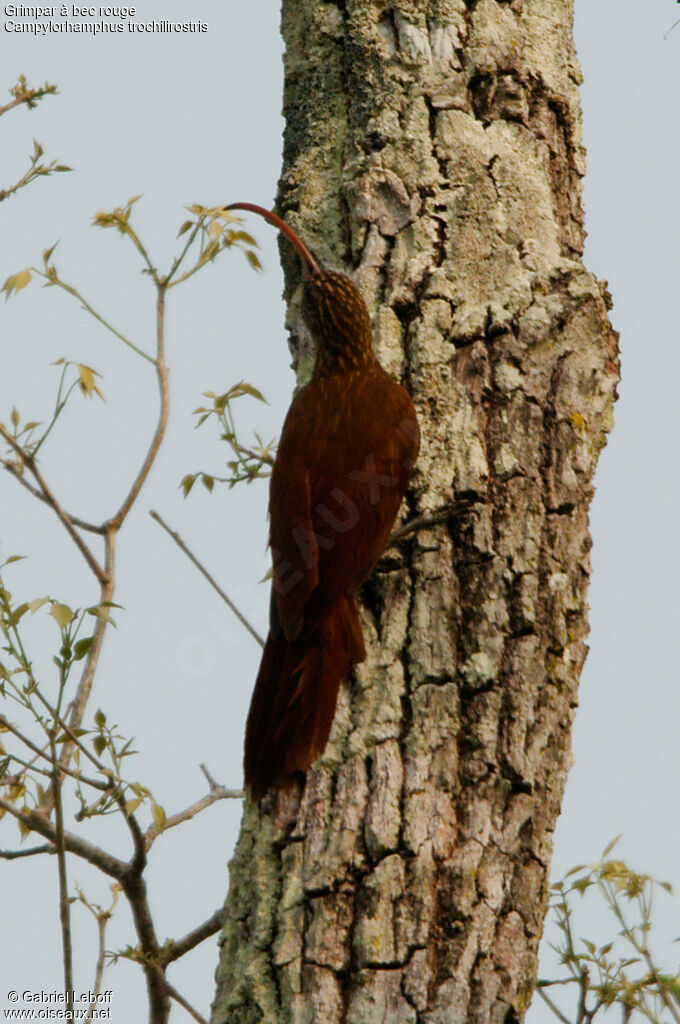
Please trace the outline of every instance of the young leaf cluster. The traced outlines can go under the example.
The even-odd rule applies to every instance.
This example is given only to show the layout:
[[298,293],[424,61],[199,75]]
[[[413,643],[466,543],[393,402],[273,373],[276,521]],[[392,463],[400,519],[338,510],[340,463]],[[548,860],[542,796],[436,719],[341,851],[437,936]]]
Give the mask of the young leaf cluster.
[[[36,420],[22,421],[20,411],[14,406],[11,410],[8,423],[0,421],[0,427],[14,441],[14,445],[9,444],[9,450],[3,464],[19,475],[23,474],[27,462],[34,460],[65,408],[73,392],[77,389],[87,398],[92,398],[95,394],[104,401],[104,395],[95,380],[101,375],[89,365],[60,358],[51,365],[61,367],[54,405],[51,416],[46,424]],[[17,455],[17,448],[21,451],[21,455]]]
[[[260,271],[261,265],[256,252],[257,242],[248,232],[231,226],[241,223],[241,219],[235,216],[223,207],[205,207],[200,204],[195,203],[186,208],[192,217],[184,221],[178,232],[178,238],[187,235],[185,247],[173,264],[167,280],[175,285],[183,282],[216,257],[223,250],[234,246],[241,250],[252,268]],[[178,277],[176,275],[188,252],[196,245],[198,249],[192,266]]]
[[[680,1023],[680,965],[674,973],[662,971],[651,952],[650,938],[653,922],[654,897],[659,891],[671,893],[669,884],[632,870],[624,861],[609,857],[617,840],[604,849],[602,861],[590,866],[578,865],[552,887],[551,912],[560,939],[551,945],[557,953],[567,976],[554,980],[538,980],[538,991],[558,1019],[571,1024],[588,1024],[614,1007],[620,1010],[624,1023],[642,1019],[657,1024]],[[602,945],[578,936],[576,923],[578,903],[591,892],[597,893],[611,916],[616,930]],[[570,1018],[553,1003],[546,991],[552,987],[567,985],[578,990],[577,1010]]]
[[[0,202],[15,194],[39,177],[48,176],[54,173],[67,172],[72,169],[55,159],[48,163],[41,160],[44,154],[43,147],[34,138],[33,143],[33,151],[29,158],[29,166],[22,176],[11,185],[5,188],[0,188]],[[14,98],[12,102],[0,108],[0,116],[5,113],[13,107],[23,103],[30,109],[36,105],[39,99],[48,94],[57,92],[56,87],[50,86],[47,82],[41,89],[30,89],[27,85],[25,77],[21,76],[16,84],[9,92]]]
[[272,440],[266,445],[255,431],[255,443],[249,446],[243,445],[238,436],[232,403],[242,396],[249,396],[261,402],[267,401],[259,390],[247,382],[241,381],[219,396],[210,390],[202,394],[211,401],[211,406],[200,406],[194,410],[194,415],[198,416],[197,428],[201,426],[208,420],[213,419],[217,422],[220,440],[228,445],[233,457],[227,461],[228,476],[220,476],[202,471],[185,475],[180,484],[185,497],[190,493],[196,481],[200,480],[208,491],[212,492],[215,482],[228,484],[230,488],[243,481],[250,483],[254,480],[268,477],[273,463],[276,446]]

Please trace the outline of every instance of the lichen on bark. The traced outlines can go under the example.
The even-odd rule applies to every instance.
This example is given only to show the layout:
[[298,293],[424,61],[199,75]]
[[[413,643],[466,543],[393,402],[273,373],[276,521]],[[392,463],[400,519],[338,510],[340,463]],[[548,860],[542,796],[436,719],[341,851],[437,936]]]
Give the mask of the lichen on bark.
[[[320,258],[353,274],[374,314],[377,352],[386,367],[409,386],[419,413],[423,445],[404,516],[424,513],[455,499],[469,502],[469,512],[412,535],[386,554],[362,594],[368,657],[343,687],[329,747],[309,773],[299,808],[281,828],[269,807],[247,805],[231,875],[212,1024],[378,1024],[480,1024],[521,1021],[530,999],[546,905],[553,832],[570,761],[570,735],[586,648],[589,557],[588,511],[596,462],[610,428],[618,373],[617,339],[608,322],[606,289],[582,265],[580,73],[572,42],[572,4],[566,0],[283,0],[286,135],[278,206]],[[294,296],[299,268],[282,246],[288,296]],[[291,316],[293,347],[305,346]]]

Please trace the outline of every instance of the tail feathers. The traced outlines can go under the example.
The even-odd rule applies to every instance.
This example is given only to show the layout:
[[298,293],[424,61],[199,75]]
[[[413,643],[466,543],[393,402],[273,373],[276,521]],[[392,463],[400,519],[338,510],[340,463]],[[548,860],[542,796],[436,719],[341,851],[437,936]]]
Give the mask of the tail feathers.
[[332,726],[340,683],[346,678],[352,664],[365,659],[365,649],[357,609],[353,599],[344,595],[324,615],[321,621],[308,632],[304,629],[294,641],[287,641],[282,631],[268,637],[253,694],[246,729],[244,766],[246,786],[254,799],[260,799],[269,788],[289,785],[296,772],[306,772],[325,747]]

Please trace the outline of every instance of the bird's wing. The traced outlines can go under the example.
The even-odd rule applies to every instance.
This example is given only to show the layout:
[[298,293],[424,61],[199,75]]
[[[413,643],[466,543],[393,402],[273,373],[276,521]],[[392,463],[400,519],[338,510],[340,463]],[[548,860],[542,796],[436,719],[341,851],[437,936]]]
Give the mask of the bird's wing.
[[[283,458],[281,444],[272,475],[270,493],[270,541],[273,565],[272,593],[278,614],[278,619],[288,641],[295,639],[299,634],[307,601],[318,582],[318,551],[312,523],[309,475],[303,460],[297,456]],[[287,444],[283,450],[285,456]],[[282,434],[282,445],[285,439]]]
[[323,472],[313,482],[311,497],[312,525],[318,551],[318,575],[324,590],[323,605],[331,604],[341,593],[354,593],[371,570],[385,548],[407,486],[414,459],[401,438],[395,432],[377,446],[355,446],[351,459],[346,456],[342,474],[331,475]]
[[329,389],[324,395],[311,385],[297,393],[286,418],[272,476],[270,494],[270,537],[274,568],[274,595],[280,623],[288,640],[297,638],[304,622],[312,626],[341,595],[354,593],[385,548],[418,451],[417,421],[409,395],[382,372],[367,381],[365,394],[361,386],[350,392],[336,395]]

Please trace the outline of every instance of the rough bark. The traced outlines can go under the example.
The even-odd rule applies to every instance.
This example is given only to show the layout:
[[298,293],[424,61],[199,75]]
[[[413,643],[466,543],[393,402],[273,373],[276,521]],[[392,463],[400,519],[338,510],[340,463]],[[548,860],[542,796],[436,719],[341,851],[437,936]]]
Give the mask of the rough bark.
[[[606,289],[582,265],[580,72],[572,44],[572,4],[566,0],[339,0],[283,0],[286,135],[279,207],[319,257],[352,273],[373,309],[378,355],[410,388],[419,412],[423,441],[407,516],[468,498],[469,513],[415,534],[386,556],[362,594],[369,656],[343,689],[330,744],[308,777],[297,814],[281,827],[271,809],[247,804],[231,874],[213,1024],[378,1024],[521,1022],[531,996],[547,898],[553,832],[570,761],[570,735],[586,648],[589,557],[588,511],[596,462],[610,427],[618,373],[617,339],[608,322]],[[284,248],[288,293],[294,299],[297,267]]]

